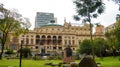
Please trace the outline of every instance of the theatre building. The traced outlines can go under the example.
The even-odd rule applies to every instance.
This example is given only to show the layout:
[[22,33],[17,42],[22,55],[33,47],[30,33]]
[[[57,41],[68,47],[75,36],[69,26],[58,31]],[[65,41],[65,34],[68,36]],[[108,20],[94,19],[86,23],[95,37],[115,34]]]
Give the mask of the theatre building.
[[[16,50],[20,49],[20,47],[21,43],[23,47],[27,47],[26,46],[30,48],[33,54],[39,53],[37,54],[41,53],[42,49],[45,49],[45,53],[62,53],[62,52],[66,47],[67,45],[71,45],[70,46],[74,53],[76,52],[76,51],[79,47],[81,42],[85,39],[90,39],[90,29],[89,24],[85,24],[82,26],[72,26],[71,23],[64,22],[64,25],[60,25],[53,23],[48,24],[43,26],[39,28],[34,28],[34,30],[30,30],[29,33],[25,34],[21,34],[19,37],[15,37],[11,35],[13,33],[9,33],[10,37],[10,42],[7,47]],[[104,26],[100,25],[96,27],[95,30],[94,35],[93,33],[93,38],[104,38],[104,36],[103,32]],[[23,40],[22,44],[21,41],[21,40]]]

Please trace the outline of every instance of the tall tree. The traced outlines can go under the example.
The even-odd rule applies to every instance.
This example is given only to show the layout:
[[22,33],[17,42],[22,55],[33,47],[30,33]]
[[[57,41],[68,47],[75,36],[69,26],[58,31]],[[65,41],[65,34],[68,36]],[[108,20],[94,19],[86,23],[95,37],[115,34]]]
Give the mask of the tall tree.
[[21,14],[20,14],[14,10],[9,10],[3,7],[3,5],[0,6],[0,11],[2,15],[2,17],[0,17],[0,30],[2,33],[0,37],[1,46],[2,48],[1,47],[0,59],[2,59],[2,55],[7,41],[8,38],[9,40],[8,36],[9,32],[14,32],[18,37],[19,34],[27,32],[29,27],[30,27],[30,23],[28,19],[27,18],[23,18]]
[[[92,30],[92,26],[91,19],[93,18],[97,18],[98,16],[99,15],[103,13],[104,11],[104,6],[105,4],[101,1],[103,0],[76,0],[73,2],[76,6],[76,10],[77,14],[74,18],[77,20],[80,20],[77,18],[80,18],[81,20],[81,18],[85,21],[89,22],[90,26],[90,30],[91,42],[93,46]],[[92,53],[94,59],[94,47],[92,47]]]
[[95,55],[96,55],[102,58],[103,57],[103,53],[105,53],[105,51],[108,47],[106,40],[105,40],[102,38],[95,38],[93,42],[94,42],[95,50]]
[[92,48],[90,40],[84,39],[86,40],[83,40],[79,47],[78,52],[82,54],[90,55],[92,52]]
[[105,34],[105,36],[109,46],[109,52],[113,54],[113,57],[114,55],[113,51],[116,50],[117,45],[117,41],[115,36],[115,32],[114,29],[110,31],[107,31]]
[[119,18],[116,24],[115,31],[114,29],[114,34],[117,40],[118,44],[119,45],[117,45],[120,50],[120,18]]
[[[120,50],[120,37],[119,39],[120,35],[119,36],[120,32],[120,14],[117,14],[116,17],[116,23],[117,21],[116,27],[114,31],[114,33],[118,43],[117,47],[119,47],[116,49]],[[119,9],[118,9],[120,12],[120,0],[111,0],[114,1],[117,5],[118,3]],[[119,52],[120,52],[120,51],[119,50]]]

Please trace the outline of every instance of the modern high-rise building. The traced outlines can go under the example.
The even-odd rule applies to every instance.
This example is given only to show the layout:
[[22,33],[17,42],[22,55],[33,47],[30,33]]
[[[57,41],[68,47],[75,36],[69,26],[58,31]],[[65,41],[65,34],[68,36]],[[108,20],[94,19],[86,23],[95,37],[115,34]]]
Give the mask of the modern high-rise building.
[[39,28],[49,23],[55,23],[55,21],[54,14],[52,13],[39,12],[37,12],[35,20],[35,28]]

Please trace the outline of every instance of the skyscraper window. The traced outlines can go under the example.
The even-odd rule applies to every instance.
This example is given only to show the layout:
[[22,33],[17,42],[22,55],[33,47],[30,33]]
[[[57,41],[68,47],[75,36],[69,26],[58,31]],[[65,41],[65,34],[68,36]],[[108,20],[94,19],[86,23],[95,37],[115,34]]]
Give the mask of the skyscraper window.
[[35,20],[35,28],[40,28],[40,27],[45,25],[49,23],[55,23],[54,13],[53,15],[53,13],[47,13],[41,12],[37,12],[37,14]]

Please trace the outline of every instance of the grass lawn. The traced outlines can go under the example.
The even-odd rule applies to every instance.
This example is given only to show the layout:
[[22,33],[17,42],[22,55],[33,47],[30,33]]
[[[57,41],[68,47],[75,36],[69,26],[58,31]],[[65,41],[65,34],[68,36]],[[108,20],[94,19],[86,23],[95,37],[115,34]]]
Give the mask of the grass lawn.
[[[22,67],[53,67],[51,66],[45,66],[46,61],[47,62],[58,63],[63,61],[59,60],[22,60]],[[103,67],[120,67],[120,60],[119,62],[118,57],[106,57],[105,59],[104,57],[102,61],[100,58],[96,58],[96,62],[98,63],[101,63]],[[19,60],[17,59],[10,59],[8,60],[4,58],[5,59],[0,60],[0,67],[6,67],[10,66],[19,67]],[[76,60],[76,62],[79,62],[81,60]]]
[[101,63],[103,67],[120,67],[120,60],[118,58],[120,57],[105,57],[105,59],[104,57],[102,61],[100,58],[96,58],[96,62],[98,63]]
[[[62,61],[60,60],[22,60],[22,67],[52,67],[50,66],[45,66],[45,63],[48,62],[58,63]],[[12,59],[6,60],[8,59],[4,59],[0,60],[0,67],[10,67],[8,66],[12,67],[10,66],[19,67],[19,60],[17,59]]]

